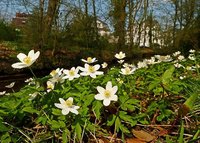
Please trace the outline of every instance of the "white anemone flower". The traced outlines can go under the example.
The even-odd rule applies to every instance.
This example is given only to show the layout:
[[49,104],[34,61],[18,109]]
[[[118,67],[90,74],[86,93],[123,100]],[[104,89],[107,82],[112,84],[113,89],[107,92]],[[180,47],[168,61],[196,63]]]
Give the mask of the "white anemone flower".
[[62,83],[66,80],[62,78],[64,77],[63,71],[63,67],[62,69],[58,68],[55,70],[51,71],[50,75],[53,77],[50,79],[49,78],[50,81],[55,83],[58,82]]
[[0,95],[5,95],[6,93],[6,91],[2,91],[1,93],[0,91]]
[[97,90],[99,93],[100,94],[96,94],[94,98],[97,100],[103,100],[104,107],[105,106],[111,105],[110,104],[111,101],[117,101],[118,99],[118,95],[117,97],[116,93],[118,89],[118,88],[117,86],[113,86],[112,88],[112,84],[109,80],[109,82],[107,82],[105,90],[103,87],[99,86],[97,86]]
[[140,61],[137,63],[137,67],[138,69],[141,68],[147,68],[148,67],[146,61],[147,60],[142,60],[144,61]]
[[102,65],[101,63],[102,68],[106,68],[108,65],[105,61]]
[[89,64],[96,62],[97,62],[96,58],[89,57],[86,59],[81,59],[81,61],[82,61]]
[[178,58],[179,61],[184,61],[185,59],[186,58],[182,55],[179,55]]
[[125,61],[123,60],[118,60],[118,63],[121,64]]
[[175,57],[180,55],[181,53],[182,52],[178,51],[174,53],[173,54],[174,58]]
[[125,52],[124,54],[121,50],[119,53],[115,54],[115,57],[120,60],[126,57]]
[[72,67],[70,70],[63,70],[63,73],[67,75],[62,77],[64,78],[62,79],[66,79],[73,80],[74,78],[78,78],[81,76],[78,74],[79,68]]
[[49,92],[53,90],[55,86],[55,83],[50,81],[47,81],[47,92]]
[[191,53],[195,53],[195,50],[194,49],[190,49],[189,52]]
[[29,51],[28,55],[26,55],[23,53],[19,53],[17,56],[17,58],[21,61],[13,64],[12,63],[12,67],[18,69],[25,68],[30,66],[36,61],[40,54],[40,53],[38,50],[35,54],[34,51],[35,50],[30,50],[32,51]]
[[74,98],[70,97],[65,101],[63,98],[59,98],[60,103],[55,103],[54,105],[58,108],[62,109],[62,114],[65,115],[66,115],[70,112],[71,112],[77,115],[78,113],[77,109],[81,108],[78,106],[73,105],[73,99]]
[[13,88],[15,84],[15,82],[14,82],[10,83],[11,84],[4,86],[7,88]]
[[124,75],[128,75],[133,74],[136,69],[137,68],[124,67],[126,68],[122,68],[120,73]]
[[191,54],[187,57],[191,60],[196,60],[195,56],[192,54]]
[[104,73],[101,71],[96,71],[101,67],[99,66],[101,65],[97,64],[93,66],[89,65],[90,64],[85,64],[84,67],[86,68],[80,67],[79,68],[82,72],[79,74],[83,76],[88,76],[88,75],[93,78],[96,78],[97,75],[101,75]]
[[176,63],[173,65],[177,68],[179,68],[183,67],[184,69],[184,66],[178,63]]

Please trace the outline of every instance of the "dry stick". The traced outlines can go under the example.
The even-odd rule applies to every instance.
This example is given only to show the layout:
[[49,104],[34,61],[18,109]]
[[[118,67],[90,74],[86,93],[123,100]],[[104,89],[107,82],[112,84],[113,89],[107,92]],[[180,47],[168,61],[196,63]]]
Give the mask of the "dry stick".
[[[150,127],[173,127],[171,126],[176,127],[181,127],[181,125],[147,125],[139,124],[135,124],[139,126]],[[183,127],[188,128],[188,126],[185,126]]]

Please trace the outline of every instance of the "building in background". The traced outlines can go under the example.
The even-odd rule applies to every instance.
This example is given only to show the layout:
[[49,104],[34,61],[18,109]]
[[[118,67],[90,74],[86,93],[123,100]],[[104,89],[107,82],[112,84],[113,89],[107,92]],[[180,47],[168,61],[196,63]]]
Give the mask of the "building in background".
[[25,13],[21,13],[17,12],[15,16],[12,20],[12,25],[15,27],[20,29],[21,28],[26,24],[27,20],[30,15]]

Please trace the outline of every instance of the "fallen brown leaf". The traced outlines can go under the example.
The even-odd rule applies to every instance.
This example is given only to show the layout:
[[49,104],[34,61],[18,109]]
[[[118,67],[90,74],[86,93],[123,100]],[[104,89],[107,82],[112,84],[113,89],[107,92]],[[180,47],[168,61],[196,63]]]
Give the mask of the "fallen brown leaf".
[[138,131],[136,130],[132,130],[133,135],[140,140],[143,141],[149,142],[155,139],[155,136],[152,135],[142,130]]
[[141,139],[135,138],[128,138],[130,139],[126,139],[126,143],[148,143],[144,141],[139,140]]

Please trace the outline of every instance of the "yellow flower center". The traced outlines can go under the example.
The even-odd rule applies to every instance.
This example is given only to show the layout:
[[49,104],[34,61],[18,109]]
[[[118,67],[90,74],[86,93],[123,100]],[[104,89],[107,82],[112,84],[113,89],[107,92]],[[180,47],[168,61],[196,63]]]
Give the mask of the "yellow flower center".
[[130,74],[130,68],[126,67],[125,69],[125,73],[128,74]]
[[27,56],[27,58],[26,56],[23,60],[25,64],[29,65],[31,62],[31,58]]
[[66,100],[65,103],[66,106],[71,107],[73,104],[74,103],[70,100]]
[[105,90],[104,92],[104,96],[107,98],[109,98],[111,96],[111,92],[109,90]]
[[74,70],[70,70],[69,73],[70,76],[74,76],[75,74]]
[[93,66],[89,66],[88,71],[91,73],[95,72],[95,67]]
[[88,63],[91,63],[92,62],[92,58],[90,57],[88,57],[87,60]]
[[57,72],[55,71],[57,70],[52,70],[50,74],[51,76],[55,76]]
[[49,89],[53,89],[53,85],[51,84],[46,87]]

